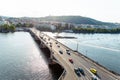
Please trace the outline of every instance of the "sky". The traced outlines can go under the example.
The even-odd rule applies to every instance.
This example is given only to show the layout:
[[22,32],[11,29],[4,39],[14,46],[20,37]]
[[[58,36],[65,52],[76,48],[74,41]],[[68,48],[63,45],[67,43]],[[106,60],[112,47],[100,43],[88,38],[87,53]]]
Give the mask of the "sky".
[[120,0],[0,0],[0,15],[2,16],[19,17],[36,17],[53,16],[70,15],[74,15],[88,17],[98,20],[108,22],[116,22],[120,23]]

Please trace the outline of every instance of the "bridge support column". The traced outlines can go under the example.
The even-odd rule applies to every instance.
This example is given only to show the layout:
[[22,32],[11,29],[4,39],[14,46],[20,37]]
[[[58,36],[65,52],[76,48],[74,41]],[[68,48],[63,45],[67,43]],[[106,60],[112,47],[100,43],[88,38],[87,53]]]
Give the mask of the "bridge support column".
[[53,55],[55,53],[50,50],[50,54],[49,63],[51,65],[56,64],[56,60],[55,62]]

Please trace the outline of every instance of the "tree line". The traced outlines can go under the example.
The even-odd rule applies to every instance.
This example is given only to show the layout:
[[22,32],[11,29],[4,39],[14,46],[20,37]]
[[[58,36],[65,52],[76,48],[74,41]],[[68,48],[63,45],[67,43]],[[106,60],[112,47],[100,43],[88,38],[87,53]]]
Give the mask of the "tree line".
[[6,24],[2,25],[0,27],[0,32],[14,32],[15,30],[15,25],[11,24],[10,25]]
[[21,24],[23,23],[19,23],[14,26],[19,27],[32,27],[35,26],[31,23],[25,23]]
[[107,29],[97,28],[74,28],[73,31],[75,33],[120,33],[120,28],[111,29]]

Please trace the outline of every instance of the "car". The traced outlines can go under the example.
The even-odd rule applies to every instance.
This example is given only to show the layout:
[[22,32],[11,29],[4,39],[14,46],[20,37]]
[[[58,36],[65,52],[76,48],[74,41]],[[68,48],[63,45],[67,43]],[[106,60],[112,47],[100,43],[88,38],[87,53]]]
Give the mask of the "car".
[[77,75],[78,76],[80,77],[81,75],[80,74],[80,70],[79,72],[78,68],[74,68],[74,71]]
[[44,41],[46,41],[46,38],[43,38]]
[[57,41],[56,44],[58,44]]
[[50,46],[51,47],[52,47],[51,43]]
[[48,38],[48,41],[50,41],[50,38]]
[[86,75],[85,74],[83,69],[79,67],[78,69],[82,75]]
[[40,38],[43,39],[43,37]]
[[70,51],[68,50],[70,49],[66,49],[66,52]]
[[79,52],[76,50],[74,50],[74,52]]
[[97,74],[97,70],[93,68],[90,68],[90,70],[93,74]]
[[70,55],[70,51],[65,52],[69,55]]
[[58,48],[61,48],[59,47],[61,46],[57,45]]
[[52,44],[52,42],[49,42],[49,44]]
[[73,61],[70,57],[69,62],[73,64]]
[[58,51],[60,52],[58,53],[63,54],[63,51],[61,50]]
[[98,80],[97,77],[93,76],[92,75],[91,80]]

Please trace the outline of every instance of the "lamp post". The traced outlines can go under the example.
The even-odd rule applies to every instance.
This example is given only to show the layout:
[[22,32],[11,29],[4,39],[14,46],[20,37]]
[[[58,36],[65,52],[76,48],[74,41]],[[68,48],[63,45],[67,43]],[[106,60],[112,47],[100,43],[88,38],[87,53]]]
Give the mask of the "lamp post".
[[76,52],[78,52],[78,46],[79,48],[78,39],[77,41],[76,44],[77,42]]

